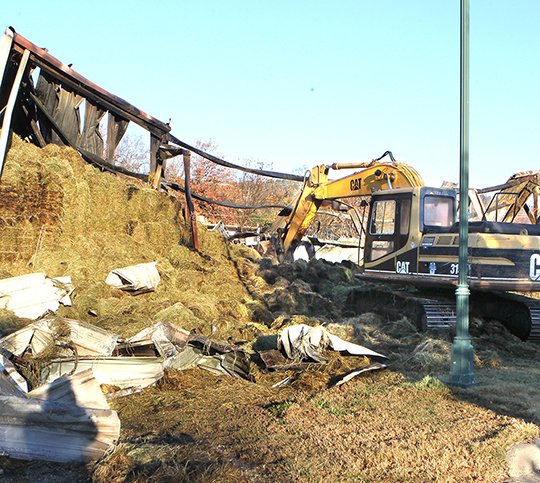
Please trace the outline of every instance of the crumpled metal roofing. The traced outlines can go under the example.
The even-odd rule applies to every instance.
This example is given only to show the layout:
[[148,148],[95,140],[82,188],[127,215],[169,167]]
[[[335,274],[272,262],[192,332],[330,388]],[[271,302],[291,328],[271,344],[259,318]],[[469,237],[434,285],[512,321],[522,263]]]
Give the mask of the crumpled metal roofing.
[[0,307],[12,311],[19,317],[23,318],[36,319],[43,315],[48,311],[54,312],[59,308],[60,304],[69,306],[71,303],[70,295],[74,289],[70,276],[54,278],[49,278],[45,273],[33,273],[29,274],[0,280]]

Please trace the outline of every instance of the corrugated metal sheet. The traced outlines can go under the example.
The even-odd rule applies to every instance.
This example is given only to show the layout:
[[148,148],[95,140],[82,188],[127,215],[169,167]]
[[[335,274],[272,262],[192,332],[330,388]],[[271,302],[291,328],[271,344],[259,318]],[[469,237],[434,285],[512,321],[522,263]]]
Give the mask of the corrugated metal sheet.
[[31,392],[27,397],[14,394],[0,394],[0,406],[2,410],[0,421],[0,454],[22,459],[40,459],[57,462],[86,462],[98,459],[111,447],[120,435],[120,421],[116,412],[110,409],[98,383],[93,377],[90,370],[60,380]]
[[135,386],[141,387],[145,387],[155,383],[163,376],[163,358],[159,357],[103,357],[101,358],[93,358],[65,359],[52,362],[48,370],[50,370],[47,381],[52,381],[74,370],[78,373],[83,370],[92,369],[95,378],[101,384],[108,384],[124,388]]
[[[71,345],[75,347],[79,356],[111,356],[118,340],[118,335],[84,322],[71,319],[56,317],[40,320],[0,339],[0,347],[20,357],[28,348],[32,349],[32,354],[37,355],[46,347],[55,342],[58,338],[56,332],[60,326],[67,333],[64,337]],[[67,353],[72,356],[72,351]]]
[[131,292],[134,294],[139,294],[155,290],[160,281],[160,276],[158,271],[156,262],[149,262],[116,269],[112,270],[108,275],[105,281],[110,286]]
[[19,317],[33,319],[37,319],[49,310],[54,312],[58,309],[60,304],[67,305],[71,305],[70,295],[74,289],[70,277],[49,278],[45,273],[33,273],[31,274],[9,278],[0,280],[0,308],[4,308],[13,312]]

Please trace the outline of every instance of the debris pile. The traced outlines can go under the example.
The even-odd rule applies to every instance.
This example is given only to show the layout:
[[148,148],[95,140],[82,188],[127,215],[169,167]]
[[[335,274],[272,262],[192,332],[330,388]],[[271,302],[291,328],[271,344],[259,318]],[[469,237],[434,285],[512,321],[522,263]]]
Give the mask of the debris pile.
[[[189,332],[166,322],[159,322],[127,339],[84,322],[60,317],[42,318],[0,339],[0,395],[6,416],[0,436],[0,453],[18,458],[42,459],[60,462],[95,460],[102,456],[119,436],[120,423],[116,412],[110,410],[106,401],[138,392],[162,379],[165,369],[185,370],[198,367],[220,375],[228,375],[253,381],[248,353],[234,345]],[[268,370],[288,370],[301,371],[313,364],[326,364],[325,351],[329,349],[351,355],[379,359],[387,359],[383,355],[361,346],[345,341],[330,333],[323,326],[294,325],[283,330],[277,340],[277,348],[258,352]],[[366,371],[386,368],[384,364],[377,363],[355,369],[342,376],[334,385],[339,385]],[[48,443],[54,437],[60,448],[52,448]],[[290,361],[282,364],[274,362],[281,359]],[[106,397],[100,385],[108,388]]]
[[156,262],[139,264],[118,269],[112,270],[108,275],[105,282],[112,287],[121,289],[129,292],[133,295],[137,295],[155,290],[160,280],[160,276],[158,271]]
[[[119,437],[120,422],[115,411],[110,410],[107,400],[139,391],[163,377],[165,367],[183,369],[197,366],[219,373],[249,378],[249,363],[245,353],[230,345],[198,336],[190,337],[189,333],[166,323],[159,323],[124,341],[117,335],[83,322],[57,317],[42,319],[0,339],[0,400],[3,409],[0,436],[0,454],[26,459],[42,459],[59,462],[78,462],[99,459]],[[116,391],[105,396],[100,385],[112,386]]]
[[[142,388],[152,384],[162,377],[164,368],[184,369],[199,366],[219,373],[249,378],[249,370],[246,353],[232,345],[190,333],[165,322],[160,322],[128,339],[121,339],[118,335],[80,321],[56,317],[42,319],[0,339],[0,350],[8,364],[13,364],[24,374],[32,387],[38,387],[62,377],[87,369],[92,370],[98,382],[123,388],[136,387]],[[12,373],[9,378],[15,379]]]
[[323,326],[312,327],[305,324],[296,324],[286,328],[278,335],[276,348],[269,348],[259,351],[259,356],[263,362],[266,369],[273,371],[295,371],[296,373],[275,384],[274,387],[279,387],[286,383],[291,384],[297,377],[298,371],[309,370],[320,370],[328,361],[328,351],[330,350],[340,353],[340,355],[359,356],[362,361],[361,366],[349,370],[344,374],[334,374],[331,386],[338,386],[348,381],[357,375],[368,371],[387,368],[384,364],[377,362],[366,365],[364,358],[379,360],[387,360],[386,356],[359,345],[344,340],[332,334]]
[[[89,370],[66,377],[27,393],[21,391],[17,395],[14,383],[7,378],[3,379],[0,394],[0,404],[2,408],[2,417],[0,421],[0,454],[22,459],[40,459],[57,462],[86,462],[96,460],[102,456],[118,438],[120,433],[120,421],[116,412],[111,410],[97,382]],[[4,377],[9,369],[0,362],[0,367]]]
[[23,318],[36,319],[48,311],[54,312],[59,308],[60,304],[67,306],[71,305],[71,301],[70,296],[73,291],[72,278],[68,276],[64,277],[50,278],[43,273],[32,273],[30,274],[0,280],[0,307],[9,310],[19,317]]

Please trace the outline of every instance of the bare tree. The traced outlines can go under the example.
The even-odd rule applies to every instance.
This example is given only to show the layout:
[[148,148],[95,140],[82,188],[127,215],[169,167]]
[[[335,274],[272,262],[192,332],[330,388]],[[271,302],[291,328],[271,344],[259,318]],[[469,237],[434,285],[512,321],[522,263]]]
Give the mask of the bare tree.
[[[286,204],[290,202],[293,194],[297,188],[297,183],[283,180],[269,178],[251,173],[243,172],[237,177],[240,204],[252,206],[274,204]],[[258,209],[256,210],[239,210],[237,214],[239,225],[244,226],[248,225],[253,226],[270,224],[274,221],[276,214],[276,209]],[[272,164],[267,164],[263,162],[250,160],[244,163],[245,166],[263,170],[272,170]]]
[[143,173],[148,171],[150,155],[148,146],[144,141],[142,135],[126,134],[118,146],[113,159],[115,165],[120,166],[131,171],[138,173]]
[[[145,141],[145,137],[139,134],[126,133],[123,137],[116,149],[114,156],[112,160],[113,164],[120,166],[130,171],[138,173],[144,173],[149,171],[150,157],[149,143]],[[99,130],[101,137],[104,141],[104,146],[107,142],[107,128],[106,124],[102,122],[99,126]],[[102,159],[107,159],[104,151]]]

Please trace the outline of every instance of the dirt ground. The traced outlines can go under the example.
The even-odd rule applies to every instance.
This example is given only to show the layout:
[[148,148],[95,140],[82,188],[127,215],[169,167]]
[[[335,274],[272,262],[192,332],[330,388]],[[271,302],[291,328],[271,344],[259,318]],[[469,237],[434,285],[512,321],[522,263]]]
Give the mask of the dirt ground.
[[[159,320],[243,347],[252,357],[253,382],[212,374],[200,369],[170,371],[155,387],[111,402],[121,419],[122,431],[118,445],[98,463],[89,466],[59,465],[0,458],[0,475],[4,481],[198,481],[473,481],[500,482],[508,480],[505,452],[516,443],[533,441],[540,432],[540,346],[519,340],[494,321],[471,319],[477,385],[464,390],[445,385],[449,370],[452,338],[448,332],[419,332],[407,318],[351,313],[347,306],[347,295],[359,284],[352,266],[315,261],[279,265],[242,246],[228,243],[217,234],[201,229],[201,250],[191,250],[179,199],[89,167],[71,150],[52,146],[40,150],[15,138],[0,186],[12,200],[0,214],[0,237],[4,247],[16,247],[24,235],[28,247],[21,251],[4,249],[0,255],[0,278],[41,270],[51,276],[72,275],[76,288],[72,307],[61,307],[59,315],[86,321],[127,337]],[[364,374],[339,387],[329,387],[335,377],[367,361],[334,355],[325,367],[300,373],[295,382],[282,388],[271,387],[292,372],[268,372],[262,368],[256,352],[257,338],[275,336],[281,329],[296,323],[325,324],[330,332],[389,356],[388,369]],[[147,261],[157,261],[162,280],[156,291],[134,297],[106,285],[103,281],[111,269]],[[27,323],[5,312],[0,313],[0,334],[6,334]],[[40,204],[23,200],[27,193],[39,190]],[[25,209],[17,213],[17,197],[24,201]]]

